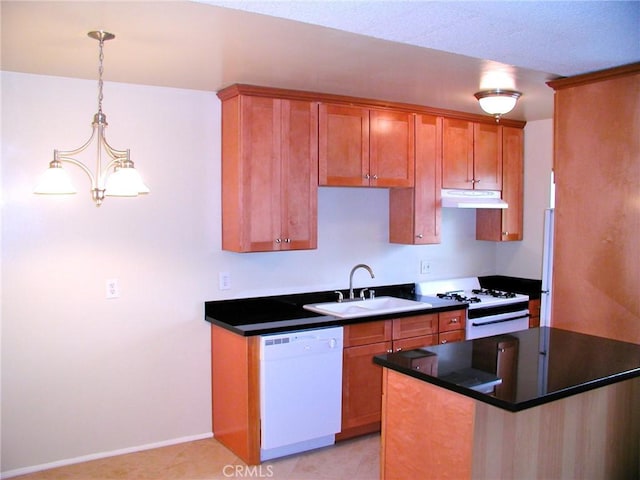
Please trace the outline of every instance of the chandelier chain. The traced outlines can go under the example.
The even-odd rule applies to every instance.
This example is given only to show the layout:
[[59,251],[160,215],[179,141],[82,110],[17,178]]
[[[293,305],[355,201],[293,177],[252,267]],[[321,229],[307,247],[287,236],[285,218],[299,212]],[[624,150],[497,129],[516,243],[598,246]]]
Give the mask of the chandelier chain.
[[103,62],[104,58],[103,49],[104,42],[102,38],[100,38],[99,43],[99,71],[98,69],[99,76],[99,80],[98,85],[99,89],[98,104],[98,114],[102,114],[103,89]]

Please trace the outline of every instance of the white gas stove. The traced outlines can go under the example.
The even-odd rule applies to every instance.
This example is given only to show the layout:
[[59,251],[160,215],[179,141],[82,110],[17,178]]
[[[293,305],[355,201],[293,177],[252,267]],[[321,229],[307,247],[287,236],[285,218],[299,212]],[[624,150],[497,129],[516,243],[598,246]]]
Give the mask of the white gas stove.
[[468,304],[468,309],[466,327],[466,340],[518,331],[527,329],[529,325],[529,314],[528,305],[529,297],[525,295],[491,289],[482,289],[478,277],[466,277],[462,278],[416,283],[416,294],[422,297],[435,298],[447,299]]

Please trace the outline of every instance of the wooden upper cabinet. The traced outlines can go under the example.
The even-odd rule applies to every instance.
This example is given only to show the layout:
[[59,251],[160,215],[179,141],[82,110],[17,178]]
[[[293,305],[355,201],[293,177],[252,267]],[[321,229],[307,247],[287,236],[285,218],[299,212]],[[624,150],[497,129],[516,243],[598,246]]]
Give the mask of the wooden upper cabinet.
[[503,241],[519,241],[523,239],[523,216],[524,176],[524,132],[521,128],[501,127],[502,131],[502,153],[503,157],[502,182],[502,198],[509,204],[507,209],[479,209],[476,213],[476,238],[480,240]]
[[389,238],[391,243],[412,244],[418,245],[440,243],[441,233],[441,209],[440,205],[441,189],[442,143],[442,117],[418,114],[415,120],[415,188],[395,188],[390,190],[389,203]]
[[223,99],[222,110],[222,249],[240,252],[270,251],[317,248],[317,103],[248,95],[238,95]]
[[443,147],[442,188],[456,189],[501,190],[502,186],[502,131],[500,126],[450,118],[445,118],[443,126]]
[[406,187],[414,186],[414,125],[413,114],[407,112],[365,108],[356,106],[321,103],[319,114],[319,184],[326,186]]

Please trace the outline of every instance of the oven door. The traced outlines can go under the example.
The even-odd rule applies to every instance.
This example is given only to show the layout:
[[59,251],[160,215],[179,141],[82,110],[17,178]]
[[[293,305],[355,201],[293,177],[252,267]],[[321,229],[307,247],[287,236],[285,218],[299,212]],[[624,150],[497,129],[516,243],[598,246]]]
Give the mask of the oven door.
[[469,316],[466,327],[466,340],[514,332],[529,329],[529,309],[519,310],[520,311],[501,313],[473,318],[474,314],[473,310],[468,312]]

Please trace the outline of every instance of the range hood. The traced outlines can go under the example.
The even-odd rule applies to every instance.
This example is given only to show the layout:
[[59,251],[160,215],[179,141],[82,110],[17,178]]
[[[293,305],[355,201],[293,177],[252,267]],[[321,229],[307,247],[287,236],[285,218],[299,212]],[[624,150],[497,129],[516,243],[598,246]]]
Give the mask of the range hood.
[[501,192],[493,190],[464,190],[442,189],[441,195],[442,207],[449,208],[482,208],[501,209],[508,208],[508,204],[501,198]]

